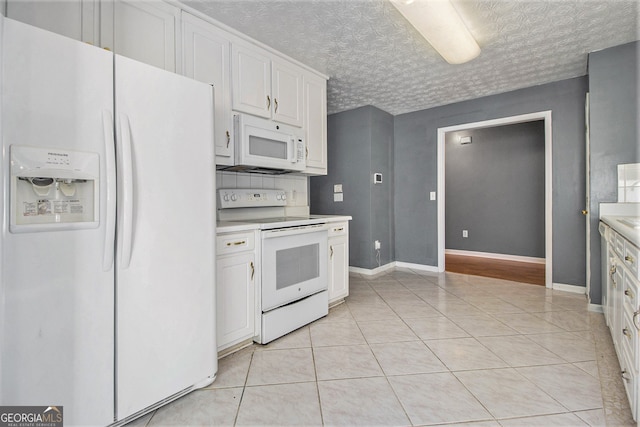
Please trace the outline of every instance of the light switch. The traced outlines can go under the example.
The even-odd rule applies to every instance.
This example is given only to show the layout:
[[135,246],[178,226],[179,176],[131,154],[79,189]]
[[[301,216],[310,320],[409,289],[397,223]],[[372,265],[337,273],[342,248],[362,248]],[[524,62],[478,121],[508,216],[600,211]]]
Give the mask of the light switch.
[[436,193],[437,192],[433,191],[431,192],[430,193],[430,200],[432,201],[436,200]]
[[334,193],[334,202],[343,202],[343,193]]
[[334,187],[334,193],[342,193],[343,191],[342,184],[335,184]]

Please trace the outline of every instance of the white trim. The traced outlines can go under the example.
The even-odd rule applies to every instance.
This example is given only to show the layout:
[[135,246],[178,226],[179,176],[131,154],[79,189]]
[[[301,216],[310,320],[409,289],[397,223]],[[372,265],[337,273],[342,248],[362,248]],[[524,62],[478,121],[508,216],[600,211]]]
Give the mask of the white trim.
[[437,203],[438,233],[438,271],[444,271],[445,265],[445,146],[445,134],[449,132],[470,129],[476,129],[541,120],[544,120],[545,132],[545,261],[545,282],[547,288],[553,288],[553,259],[552,252],[553,248],[552,209],[553,186],[552,179],[552,112],[549,110],[538,112],[502,118],[438,128],[437,133],[437,190],[439,195]]
[[395,265],[400,268],[406,268],[412,270],[432,272],[438,273],[443,272],[439,270],[437,266],[433,266],[418,264],[402,262],[396,262]]
[[591,312],[600,313],[604,313],[604,310],[602,305],[598,304],[590,304],[592,303],[588,304],[588,311]]
[[371,276],[385,272],[391,270],[395,268],[395,262],[391,262],[391,263],[378,267],[374,269],[367,269],[356,267],[349,266],[349,272]]
[[354,273],[370,276],[376,275],[390,270],[394,270],[396,267],[419,271],[423,271],[439,273],[440,271],[437,266],[432,266],[394,261],[383,266],[372,269],[366,269],[358,267],[349,266],[349,272]]
[[553,290],[555,290],[573,293],[580,294],[586,294],[586,288],[585,286],[573,285],[557,283],[553,283]]
[[545,264],[546,260],[543,258],[502,254],[484,252],[472,251],[449,249],[445,249],[445,254],[458,255],[464,256],[486,258],[502,260],[522,262],[524,263]]

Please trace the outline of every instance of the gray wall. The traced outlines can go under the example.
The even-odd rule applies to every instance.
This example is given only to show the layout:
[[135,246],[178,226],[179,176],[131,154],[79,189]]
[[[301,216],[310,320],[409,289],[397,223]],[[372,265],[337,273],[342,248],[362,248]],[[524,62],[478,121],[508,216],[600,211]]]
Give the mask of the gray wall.
[[[445,137],[445,240],[447,249],[451,249],[545,258],[545,143],[544,120],[532,122],[487,128],[448,132]],[[470,136],[473,143],[461,145],[458,139],[463,136]],[[462,230],[468,230],[468,238],[463,237]]]
[[[385,265],[394,260],[393,213],[393,116],[381,110],[370,106],[328,116],[328,176],[310,177],[310,209],[313,214],[343,214],[352,216],[349,238],[350,248],[350,266],[372,269],[378,266],[373,241],[380,240],[382,245],[380,265]],[[333,202],[333,184],[343,184],[344,202]],[[375,171],[383,174],[383,183],[373,186],[372,176]]]
[[585,139],[584,100],[588,83],[586,77],[580,77],[421,111],[394,116],[395,208],[395,257],[397,261],[436,266],[438,257],[437,244],[437,201],[429,201],[429,191],[437,190],[437,128],[548,110],[552,110],[553,155],[553,282],[585,286],[585,221],[580,211],[584,208],[585,185],[584,180]]
[[591,280],[590,300],[595,304],[600,304],[601,298],[600,237],[598,233],[599,202],[617,202],[617,163],[640,163],[639,140],[640,112],[638,106],[640,95],[639,88],[640,74],[639,57],[640,43],[634,42],[589,54],[590,129],[590,186]]

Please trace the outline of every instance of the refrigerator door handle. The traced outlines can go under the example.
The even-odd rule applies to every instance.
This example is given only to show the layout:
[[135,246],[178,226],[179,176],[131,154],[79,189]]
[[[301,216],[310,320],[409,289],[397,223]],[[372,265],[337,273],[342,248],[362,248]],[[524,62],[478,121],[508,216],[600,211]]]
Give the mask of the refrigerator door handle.
[[103,271],[108,271],[112,268],[114,256],[115,230],[116,217],[116,178],[114,128],[114,121],[111,111],[107,110],[103,110],[102,115],[104,137],[105,153],[105,163],[106,193],[103,198],[106,202],[105,228],[103,256]]
[[133,231],[133,170],[130,123],[127,115],[120,114],[120,133],[121,137],[120,144],[120,167],[122,172],[120,176],[122,187],[121,186],[122,216],[121,220],[122,228],[122,250],[119,268],[126,269],[129,267],[132,249]]

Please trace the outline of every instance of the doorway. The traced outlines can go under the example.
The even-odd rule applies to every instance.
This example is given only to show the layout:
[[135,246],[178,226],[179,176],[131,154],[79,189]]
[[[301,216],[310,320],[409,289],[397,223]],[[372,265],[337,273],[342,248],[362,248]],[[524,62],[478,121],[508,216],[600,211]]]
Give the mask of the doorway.
[[438,129],[438,192],[440,196],[438,200],[438,271],[445,271],[445,242],[446,238],[445,225],[445,139],[447,133],[482,129],[506,125],[538,121],[544,121],[544,247],[544,285],[549,288],[553,286],[552,273],[552,161],[551,155],[552,150],[551,111],[541,112],[471,123],[462,124]]

